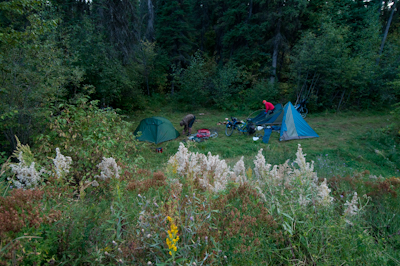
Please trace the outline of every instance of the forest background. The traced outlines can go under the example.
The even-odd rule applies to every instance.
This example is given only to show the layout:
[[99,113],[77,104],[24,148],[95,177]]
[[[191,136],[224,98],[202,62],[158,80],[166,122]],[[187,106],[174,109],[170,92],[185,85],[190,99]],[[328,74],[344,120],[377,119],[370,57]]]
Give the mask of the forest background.
[[0,97],[0,131],[4,132],[0,138],[0,150],[11,152],[17,146],[15,135],[24,143],[32,143],[34,137],[43,132],[44,125],[68,103],[74,104],[83,94],[99,101],[99,106],[119,108],[127,113],[162,105],[172,105],[183,111],[210,107],[226,110],[254,110],[260,108],[261,99],[284,103],[306,97],[311,113],[326,110],[335,112],[345,109],[377,109],[386,108],[399,101],[400,24],[396,1],[364,1],[342,0],[338,1],[304,0],[275,1],[253,0],[246,1],[228,0],[190,0],[90,1],[73,1],[15,0],[0,2],[0,70],[1,74]]

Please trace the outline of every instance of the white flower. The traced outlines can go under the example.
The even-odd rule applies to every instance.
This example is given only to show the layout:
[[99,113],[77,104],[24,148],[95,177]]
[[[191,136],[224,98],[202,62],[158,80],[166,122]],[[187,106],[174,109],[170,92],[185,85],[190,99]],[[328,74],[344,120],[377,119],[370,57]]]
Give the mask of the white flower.
[[46,172],[43,168],[38,172],[35,167],[35,162],[32,162],[30,166],[27,165],[23,158],[23,154],[21,151],[18,157],[19,163],[17,164],[10,164],[11,169],[12,171],[15,175],[17,179],[18,180],[13,180],[14,185],[18,188],[25,188],[36,187],[41,179],[41,175]]
[[350,221],[347,219],[345,219],[346,224],[350,225],[351,226],[355,225]]
[[103,159],[101,163],[96,166],[101,170],[100,175],[96,175],[95,178],[101,178],[99,179],[105,180],[109,178],[119,178],[119,172],[121,168],[118,166],[114,158],[110,157],[111,158],[107,158],[103,157]]
[[168,160],[168,165],[172,167],[172,169],[176,169],[177,174],[181,176],[185,176],[192,179],[198,179],[199,183],[205,188],[209,189],[216,192],[225,189],[227,184],[231,180],[237,182],[237,177],[230,169],[225,160],[221,160],[218,155],[214,156],[209,152],[207,156],[203,154],[190,152],[184,145],[181,142],[177,153]]
[[329,205],[333,200],[333,196],[332,198],[329,194],[331,190],[328,187],[326,181],[327,183],[326,177],[324,180],[318,188],[317,202],[322,205],[325,206]]
[[357,192],[354,192],[353,198],[352,198],[351,202],[345,201],[347,202],[343,205],[347,206],[347,208],[344,213],[344,215],[349,216],[355,216],[358,212],[359,210],[357,206],[358,197],[357,196]]
[[270,165],[266,165],[265,157],[264,157],[262,153],[263,149],[260,149],[258,152],[257,156],[256,154],[256,160],[254,160],[255,167],[254,170],[255,176],[259,179],[263,177],[268,170],[269,172]]
[[62,155],[59,148],[56,148],[56,156],[54,160],[53,158],[53,164],[54,162],[57,178],[64,177],[67,173],[68,175],[72,162],[72,161],[71,157]]
[[299,167],[299,169],[294,169],[294,172],[296,176],[301,177],[306,180],[312,181],[317,184],[318,179],[316,173],[312,171],[314,171],[314,161],[311,161],[311,165],[308,161],[307,163],[305,158],[306,154],[303,154],[302,149],[300,144],[298,144],[298,150],[296,154],[296,160],[294,161]]
[[234,174],[236,175],[236,179],[235,181],[242,184],[247,181],[246,175],[246,171],[244,161],[243,162],[244,157],[242,156],[240,160],[236,163],[233,169]]

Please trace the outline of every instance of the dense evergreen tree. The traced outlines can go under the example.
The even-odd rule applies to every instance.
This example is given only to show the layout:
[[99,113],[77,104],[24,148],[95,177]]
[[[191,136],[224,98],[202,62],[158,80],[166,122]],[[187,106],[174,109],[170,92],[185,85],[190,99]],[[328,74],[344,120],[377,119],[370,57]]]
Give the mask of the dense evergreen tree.
[[171,61],[175,65],[180,64],[184,66],[187,65],[190,55],[193,50],[192,29],[189,19],[189,7],[187,1],[179,0],[170,0],[172,1],[159,0],[157,7],[157,22],[156,39],[158,44],[165,50],[166,50]]
[[[40,15],[56,22],[52,34],[40,33],[38,43],[48,43],[57,48],[53,56],[60,59],[68,69],[74,69],[75,79],[67,79],[60,85],[66,93],[59,97],[70,99],[81,93],[88,93],[82,88],[94,88],[93,98],[101,99],[103,105],[112,105],[128,109],[142,108],[146,102],[144,97],[157,93],[188,91],[191,83],[207,100],[195,104],[212,104],[213,97],[234,98],[236,94],[247,95],[256,87],[264,86],[266,91],[273,87],[280,91],[281,98],[285,101],[297,97],[311,97],[315,108],[334,108],[338,110],[351,106],[359,106],[384,100],[397,101],[398,97],[391,84],[397,75],[400,62],[400,51],[398,47],[399,23],[396,0],[379,1],[345,0],[332,1],[312,0],[249,0],[244,2],[236,0],[139,0],[96,0],[90,1],[52,0],[51,4],[42,4]],[[21,33],[30,25],[29,16],[13,15],[4,7],[16,5],[23,0],[4,1],[0,19],[2,33],[12,29]],[[29,49],[21,49],[22,57],[34,59]],[[25,6],[33,5],[33,1],[25,0]],[[7,47],[19,42],[14,39]],[[181,94],[175,96],[180,101]],[[197,50],[202,51],[194,56]],[[269,86],[266,81],[272,82]]]

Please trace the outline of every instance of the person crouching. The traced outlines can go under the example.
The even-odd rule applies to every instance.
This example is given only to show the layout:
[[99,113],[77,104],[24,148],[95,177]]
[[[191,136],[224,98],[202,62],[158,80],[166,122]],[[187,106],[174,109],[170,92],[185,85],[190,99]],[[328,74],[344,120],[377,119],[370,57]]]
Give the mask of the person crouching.
[[269,115],[273,113],[275,109],[274,105],[272,103],[268,102],[265,100],[263,100],[263,104],[265,105],[265,114]]
[[185,116],[180,123],[180,126],[184,126],[183,133],[181,134],[185,135],[187,130],[188,133],[186,134],[189,136],[191,133],[192,126],[195,120],[195,116],[193,114],[189,114]]

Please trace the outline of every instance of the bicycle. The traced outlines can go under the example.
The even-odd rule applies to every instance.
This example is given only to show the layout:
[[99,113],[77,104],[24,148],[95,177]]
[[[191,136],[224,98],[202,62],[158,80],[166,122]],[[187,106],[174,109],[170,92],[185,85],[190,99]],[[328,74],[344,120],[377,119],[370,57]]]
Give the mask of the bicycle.
[[308,108],[307,110],[306,105],[307,101],[305,100],[301,101],[300,103],[293,107],[301,114],[301,116],[303,119],[306,118],[306,117],[308,113]]
[[[234,130],[238,130],[239,133],[247,134],[249,131],[249,123],[245,122],[245,123],[242,122],[237,120],[237,118],[233,117],[231,117],[232,122],[228,120],[225,131],[226,136],[231,136]],[[249,122],[249,119],[248,120]]]

